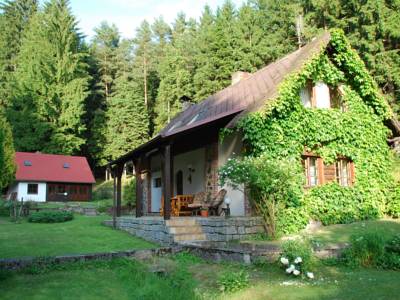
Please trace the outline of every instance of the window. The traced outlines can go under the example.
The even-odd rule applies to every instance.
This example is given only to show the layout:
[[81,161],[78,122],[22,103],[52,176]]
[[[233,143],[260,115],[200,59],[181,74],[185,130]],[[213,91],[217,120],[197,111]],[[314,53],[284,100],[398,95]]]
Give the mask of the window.
[[162,182],[160,177],[156,178],[154,180],[154,187],[156,188],[160,188],[162,186]]
[[306,186],[311,187],[318,185],[321,181],[319,177],[320,177],[319,170],[320,158],[311,156],[307,156],[304,160],[305,169],[306,181]]
[[24,162],[24,166],[32,166],[32,162],[28,160],[25,160]]
[[68,163],[64,163],[63,166],[63,168],[67,168],[66,169],[70,168],[70,164]]
[[70,192],[72,195],[77,194],[77,187],[75,186],[70,186]]
[[306,86],[300,90],[300,96],[302,103],[305,108],[319,108],[323,109],[330,108],[337,108],[342,111],[346,111],[342,101],[342,87],[336,88],[332,88],[323,82],[319,81],[314,84],[310,82],[307,82]]
[[350,186],[352,182],[352,174],[351,176],[352,171],[352,167],[351,162],[346,159],[339,159],[336,163],[335,165],[336,169],[336,181],[339,185],[344,186]]
[[37,195],[38,193],[38,184],[28,184],[27,189],[27,194],[32,195]]
[[64,185],[58,185],[57,188],[57,192],[60,194],[64,194],[66,191],[66,189]]

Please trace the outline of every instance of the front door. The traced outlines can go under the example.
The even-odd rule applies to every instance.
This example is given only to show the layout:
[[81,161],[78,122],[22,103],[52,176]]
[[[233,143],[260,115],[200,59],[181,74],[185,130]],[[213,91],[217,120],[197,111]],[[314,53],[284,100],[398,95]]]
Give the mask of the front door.
[[155,171],[157,172],[152,172],[151,181],[151,212],[160,212],[161,205],[162,185],[161,175],[161,171]]

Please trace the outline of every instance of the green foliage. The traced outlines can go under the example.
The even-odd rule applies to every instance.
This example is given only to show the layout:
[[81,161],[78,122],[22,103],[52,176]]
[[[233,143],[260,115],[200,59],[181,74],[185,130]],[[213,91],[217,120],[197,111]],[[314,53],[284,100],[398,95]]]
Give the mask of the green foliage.
[[236,272],[231,271],[227,271],[222,274],[219,278],[218,281],[219,288],[222,292],[227,293],[233,293],[241,290],[249,286],[249,275],[245,270],[241,270]]
[[361,266],[368,267],[377,266],[384,257],[385,253],[385,244],[386,242],[383,236],[380,232],[369,232],[363,235],[351,235],[350,247],[346,249],[343,254],[343,258],[346,264],[353,266]]
[[387,208],[387,213],[391,216],[395,218],[400,218],[400,185],[398,185],[394,188],[393,197],[388,201]]
[[69,221],[73,219],[74,217],[72,212],[66,211],[38,211],[40,212],[35,212],[30,215],[28,219],[29,222],[36,223],[57,223]]
[[10,126],[3,115],[0,108],[0,193],[3,188],[8,186],[15,178],[16,167],[14,161],[15,153],[14,149],[12,132]]
[[136,182],[135,178],[132,178],[124,185],[123,190],[123,203],[131,207],[134,207],[136,204]]
[[298,222],[292,223],[290,228],[284,228],[285,233],[292,228],[299,229],[296,225],[302,226],[307,223],[307,219],[302,219],[303,213],[295,217],[293,215],[297,208],[301,208],[301,199],[302,195],[301,184],[304,180],[301,174],[301,168],[292,167],[297,165],[292,160],[272,160],[265,156],[256,157],[248,157],[241,159],[229,159],[225,165],[219,171],[221,185],[228,184],[235,189],[240,189],[241,186],[246,186],[250,191],[250,198],[257,211],[263,218],[267,232],[273,239],[280,233],[282,233],[282,227],[277,225],[283,225],[287,222],[286,215],[288,211],[288,217],[292,219],[298,219]]
[[281,257],[287,258],[289,260],[289,264],[293,264],[295,262],[296,258],[301,257],[301,263],[296,264],[297,269],[303,273],[312,271],[315,266],[316,261],[313,255],[311,243],[306,239],[297,239],[285,241],[282,245],[282,250]]
[[[243,133],[248,154],[254,156],[263,156],[280,160],[289,158],[293,160],[293,165],[297,168],[301,167],[301,156],[305,150],[312,151],[321,156],[326,164],[333,163],[338,156],[345,156],[354,162],[356,182],[350,187],[341,187],[334,183],[316,187],[306,191],[304,195],[304,201],[299,200],[302,206],[301,214],[309,212],[310,216],[320,220],[325,224],[346,223],[358,220],[381,217],[385,211],[385,205],[391,197],[393,182],[391,174],[391,154],[386,140],[389,132],[383,123],[391,114],[390,108],[379,92],[376,84],[355,52],[350,46],[341,31],[332,31],[329,49],[316,56],[297,73],[291,75],[281,84],[277,98],[267,103],[263,111],[250,114],[241,121],[238,127]],[[337,109],[305,109],[300,100],[300,89],[305,86],[307,80],[317,81],[322,80],[334,88],[343,83],[345,92],[343,98],[348,111],[342,112]],[[297,186],[303,187],[304,181]],[[298,222],[297,217],[293,222]]]
[[88,82],[89,78],[85,61],[87,53],[83,47],[82,40],[77,28],[77,23],[69,8],[68,0],[52,0],[45,4],[44,8],[33,16],[26,31],[17,60],[17,69],[15,73],[15,82],[16,86],[13,97],[12,105],[9,109],[8,116],[13,126],[16,148],[21,151],[32,151],[41,150],[48,153],[71,154],[78,153],[85,141],[83,137],[85,127],[82,121],[85,111],[85,101],[88,95]]

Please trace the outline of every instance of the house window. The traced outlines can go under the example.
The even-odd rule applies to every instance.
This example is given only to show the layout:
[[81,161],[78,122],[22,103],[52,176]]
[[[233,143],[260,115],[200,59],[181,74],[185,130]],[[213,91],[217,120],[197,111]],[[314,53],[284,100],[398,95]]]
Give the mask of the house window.
[[57,192],[60,194],[64,194],[66,191],[66,189],[64,185],[58,185],[57,188]]
[[87,193],[87,189],[86,186],[81,186],[80,189],[80,194],[86,194]]
[[160,188],[162,186],[162,182],[160,177],[156,178],[154,180],[154,187],[156,188]]
[[336,181],[339,185],[344,186],[350,186],[352,182],[352,166],[350,161],[346,159],[340,159],[336,162],[335,166],[336,170]]
[[304,159],[305,170],[306,180],[306,186],[311,187],[318,185],[320,183],[319,164],[320,159],[318,157],[308,156]]
[[336,108],[342,111],[346,111],[342,101],[342,94],[335,88],[331,88],[323,82],[319,81],[314,84],[307,82],[306,86],[300,90],[300,96],[302,103],[305,108],[319,108],[323,109],[328,108]]
[[37,195],[38,193],[38,184],[28,184],[27,189],[27,194],[32,195]]

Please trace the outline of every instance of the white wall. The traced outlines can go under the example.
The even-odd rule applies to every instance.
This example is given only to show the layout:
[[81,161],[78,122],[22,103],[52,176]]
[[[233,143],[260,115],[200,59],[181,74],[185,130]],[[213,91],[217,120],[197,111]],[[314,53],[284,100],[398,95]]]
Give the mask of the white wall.
[[[24,201],[46,202],[46,191],[47,187],[46,183],[38,182],[20,182],[18,183],[17,184],[17,199],[20,200],[23,198]],[[28,195],[27,191],[28,185],[28,183],[38,184],[38,194],[36,195]]]
[[[201,148],[174,156],[173,166],[174,170],[174,185],[173,194],[176,195],[176,174],[180,169],[183,173],[183,194],[194,194],[205,190],[205,148]],[[190,165],[195,171],[191,173],[192,180],[190,184],[188,179],[189,175],[188,165]]]
[[[225,137],[222,143],[219,143],[218,150],[218,166],[220,167],[224,165],[229,158],[242,154],[242,149],[243,147],[242,142],[242,138],[241,134],[235,133]],[[245,197],[243,191],[235,190],[230,187],[225,185],[223,188],[227,190],[227,195],[231,200],[230,208],[232,216],[245,216]]]

